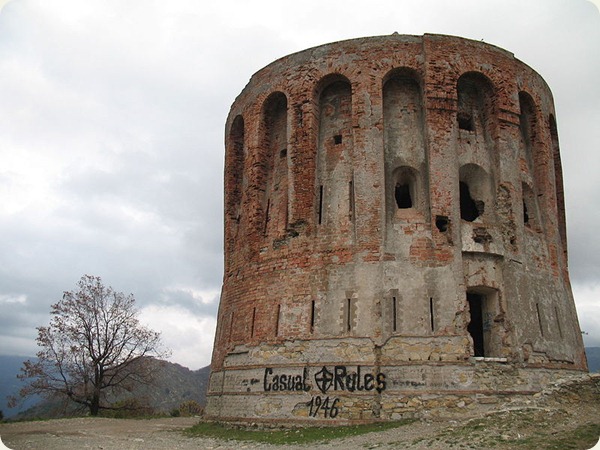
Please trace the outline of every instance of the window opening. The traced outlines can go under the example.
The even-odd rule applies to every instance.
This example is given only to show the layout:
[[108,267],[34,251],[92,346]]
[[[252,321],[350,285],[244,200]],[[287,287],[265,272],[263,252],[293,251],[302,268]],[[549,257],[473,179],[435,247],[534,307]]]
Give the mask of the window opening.
[[334,136],[334,144],[337,145],[341,144],[342,142],[342,135],[340,134]]
[[322,184],[319,188],[319,194],[318,213],[318,225],[322,224],[323,202],[323,193],[324,193],[323,189],[323,185]]
[[436,216],[435,224],[437,228],[440,232],[446,232],[448,229],[449,222],[449,218],[446,216]]
[[287,156],[287,149],[285,148],[280,151],[280,157],[283,158]]
[[434,320],[435,322],[434,313],[434,305],[433,298],[430,297],[429,299],[430,319],[431,330],[432,332],[435,331]]
[[312,334],[314,330],[315,320],[315,302],[313,299],[311,302],[310,325],[310,331]]
[[557,326],[559,333],[560,337],[563,338],[562,330],[560,322],[560,318],[558,309],[555,305],[555,314],[556,318]]
[[393,332],[397,332],[397,299],[396,297],[392,297],[392,326]]
[[540,310],[539,303],[536,303],[536,310],[537,314],[538,322],[539,327],[541,336],[544,337],[544,335],[542,321]]
[[483,211],[483,202],[478,202],[472,198],[470,193],[469,186],[465,182],[460,182],[460,209],[461,219],[471,222],[480,216]]
[[256,307],[253,308],[253,309],[251,325],[251,337],[254,337],[255,322],[256,314]]
[[279,336],[279,326],[281,309],[281,305],[279,303],[277,307],[276,317],[275,332],[275,336]]
[[525,201],[523,201],[523,218],[524,224],[529,224],[529,217],[527,205]]
[[353,221],[355,203],[354,190],[353,181],[349,181],[349,219]]
[[402,184],[398,183],[395,187],[395,197],[396,203],[399,209],[403,209],[412,208],[413,204],[411,196],[409,184]]
[[267,204],[265,216],[264,227],[263,233],[266,237],[267,235],[268,228],[270,209],[270,199],[268,199],[267,202]]
[[474,131],[473,120],[472,115],[464,112],[461,112],[457,114],[457,118],[458,124],[460,129],[470,131]]
[[470,315],[470,321],[468,325],[467,330],[471,336],[473,341],[474,357],[485,357],[484,344],[483,319],[483,312],[482,307],[484,296],[477,294],[467,293],[467,300],[469,305]]
[[351,312],[352,300],[348,297],[346,304],[346,331],[348,332],[352,331],[352,310]]

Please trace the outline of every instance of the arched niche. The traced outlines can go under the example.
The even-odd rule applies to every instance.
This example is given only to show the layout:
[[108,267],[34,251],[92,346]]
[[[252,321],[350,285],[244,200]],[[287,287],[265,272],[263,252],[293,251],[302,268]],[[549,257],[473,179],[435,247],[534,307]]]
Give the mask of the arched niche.
[[566,227],[565,204],[565,200],[562,169],[562,165],[560,153],[558,134],[556,122],[554,115],[550,114],[548,119],[552,146],[552,152],[554,176],[556,205],[558,218],[559,234],[566,262],[567,259],[567,238]]
[[264,189],[261,205],[263,213],[262,233],[266,236],[276,237],[284,232],[287,224],[288,204],[288,174],[289,170],[287,153],[288,141],[288,104],[286,95],[281,92],[275,92],[268,96],[263,105],[262,112],[262,120],[260,130],[260,159],[258,179],[260,184]]
[[457,86],[457,123],[460,130],[484,136],[486,140],[494,137],[496,132],[496,122],[497,122],[495,89],[492,82],[484,75],[478,72],[467,72],[458,79]]
[[319,81],[314,93],[315,97],[316,113],[318,120],[316,171],[316,222],[319,227],[326,226],[329,232],[345,231],[348,227],[348,223],[354,218],[354,190],[352,160],[353,141],[352,128],[352,89],[350,81],[344,76],[337,74],[330,74]]
[[414,210],[426,215],[428,210],[427,179],[427,156],[425,140],[423,99],[421,79],[417,71],[404,67],[394,69],[384,76],[382,84],[384,159],[386,187],[385,191],[386,199],[387,217],[389,221],[395,217],[398,210]]
[[245,180],[244,172],[245,150],[245,128],[243,116],[237,115],[233,121],[228,134],[226,148],[227,152],[226,165],[225,169],[226,171],[226,208],[228,217],[239,222],[242,194],[245,188],[244,184]]
[[396,167],[401,164],[406,164],[417,167],[425,162],[424,116],[421,84],[420,78],[416,72],[408,68],[394,69],[384,77],[383,92],[384,142],[386,162],[392,167]]
[[494,197],[493,193],[494,191],[491,176],[481,167],[475,164],[467,164],[460,167],[459,174],[459,183],[460,215],[461,219],[470,222],[486,217],[493,214]]
[[527,169],[529,174],[533,177],[534,173],[535,161],[534,156],[535,142],[538,140],[536,134],[537,126],[536,107],[533,98],[527,92],[521,91],[519,94],[519,103],[520,109],[519,120],[520,138],[521,136],[520,144],[522,155],[521,157],[525,159]]
[[424,195],[422,193],[420,187],[420,179],[418,171],[411,167],[407,166],[402,166],[395,169],[392,173],[391,179],[393,188],[393,194],[394,204],[396,209],[408,209],[412,208],[421,209]]

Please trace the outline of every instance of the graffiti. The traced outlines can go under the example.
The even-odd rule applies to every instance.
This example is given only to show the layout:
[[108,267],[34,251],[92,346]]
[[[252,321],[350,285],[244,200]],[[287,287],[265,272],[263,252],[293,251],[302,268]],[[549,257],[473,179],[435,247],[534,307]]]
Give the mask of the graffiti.
[[321,411],[324,418],[334,418],[338,416],[339,410],[338,405],[339,399],[337,398],[330,399],[329,396],[323,398],[320,396],[315,396],[306,404],[309,408],[309,417],[317,417]]
[[[331,370],[324,366],[314,374],[314,378],[315,384],[321,393],[326,394],[330,391],[346,391],[350,392],[361,391],[369,391],[376,390],[379,394],[386,389],[386,375],[380,372],[375,374],[371,372],[363,372],[362,366],[357,366],[355,371],[350,371],[346,366],[338,365]],[[266,368],[264,373],[263,382],[264,391],[284,391],[293,392],[302,391],[306,392],[310,391],[311,387],[308,383],[308,368],[306,367],[302,370],[302,374],[274,374],[273,368]]]
[[265,391],[310,391],[310,386],[306,383],[308,376],[308,368],[304,367],[302,375],[292,375],[288,374],[274,375],[272,368],[266,368],[265,371],[263,381],[263,386]]
[[386,387],[386,378],[385,374],[380,372],[376,374],[369,372],[361,373],[361,366],[357,366],[356,372],[349,372],[346,366],[335,366],[332,372],[324,366],[314,376],[317,387],[324,395],[332,389],[335,391],[346,390],[350,392],[359,391],[371,391],[375,389],[380,394]]
[[[312,396],[306,404],[309,417],[336,418],[340,411],[339,398],[326,395],[330,392],[346,391],[351,392],[362,391],[366,392],[373,391],[380,393],[386,389],[387,383],[385,374],[381,372],[366,371],[360,365],[356,366],[356,370],[351,370],[346,366],[338,365],[331,368],[324,366],[313,374],[314,385],[323,395]],[[304,367],[301,373],[293,373],[275,374],[273,368],[264,368],[263,387],[265,392],[308,392],[314,388],[309,382],[309,367]]]

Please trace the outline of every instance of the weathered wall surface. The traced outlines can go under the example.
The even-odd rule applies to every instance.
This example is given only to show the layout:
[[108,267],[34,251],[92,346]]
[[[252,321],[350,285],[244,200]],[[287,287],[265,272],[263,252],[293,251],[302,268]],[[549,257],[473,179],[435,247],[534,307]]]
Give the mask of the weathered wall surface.
[[281,58],[255,74],[232,106],[226,127],[225,208],[225,273],[215,341],[207,414],[220,418],[368,420],[394,418],[437,404],[466,406],[490,396],[536,392],[554,375],[587,368],[569,281],[561,167],[552,96],[543,78],[508,52],[484,43],[441,35],[409,36],[393,35],[332,43]]

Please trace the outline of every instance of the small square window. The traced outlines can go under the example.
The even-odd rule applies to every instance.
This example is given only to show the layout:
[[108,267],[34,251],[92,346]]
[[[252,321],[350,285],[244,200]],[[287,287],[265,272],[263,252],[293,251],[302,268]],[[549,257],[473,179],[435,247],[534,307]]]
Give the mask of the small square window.
[[341,144],[342,142],[342,135],[335,135],[334,138],[334,144],[337,145]]
[[464,113],[459,113],[457,117],[458,124],[460,129],[470,131],[474,131],[473,120],[472,116],[468,114]]

